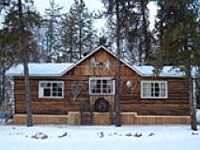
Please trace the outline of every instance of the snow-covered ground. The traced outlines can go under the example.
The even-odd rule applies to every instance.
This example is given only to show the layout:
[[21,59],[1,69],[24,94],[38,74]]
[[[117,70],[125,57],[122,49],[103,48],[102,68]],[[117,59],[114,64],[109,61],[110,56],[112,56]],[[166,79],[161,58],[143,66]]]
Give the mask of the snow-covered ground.
[[0,150],[113,150],[127,150],[131,149],[138,150],[174,150],[172,149],[181,150],[198,149],[200,146],[200,131],[194,132],[191,130],[189,125],[170,125],[138,126],[134,125],[130,126],[114,127],[116,126],[78,126],[56,125],[43,125],[31,127],[6,125],[0,125]]

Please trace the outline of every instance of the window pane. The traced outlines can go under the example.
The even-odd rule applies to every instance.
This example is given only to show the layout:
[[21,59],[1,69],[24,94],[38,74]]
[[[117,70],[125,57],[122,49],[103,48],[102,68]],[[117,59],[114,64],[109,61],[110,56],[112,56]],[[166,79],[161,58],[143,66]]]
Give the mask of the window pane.
[[160,85],[161,95],[160,93],[161,97],[166,97],[166,96],[165,92],[166,94],[165,83],[161,83]]
[[151,83],[143,83],[143,97],[151,97]]
[[46,87],[51,87],[51,83],[46,83]]
[[96,88],[95,93],[101,93],[101,88]]
[[44,96],[51,96],[51,92],[50,89],[44,89]]
[[53,83],[53,96],[58,97],[62,97],[62,83]]
[[96,80],[90,80],[90,91],[91,93],[95,93],[96,83],[97,83]]
[[62,92],[62,88],[59,87],[57,90],[58,92]]
[[167,92],[166,89],[167,91],[166,86],[166,82],[157,81],[153,81],[149,82],[151,81],[144,82],[143,80],[142,87],[142,96],[145,98],[165,98],[167,93],[165,92]]
[[57,93],[55,92],[54,91],[52,95],[54,96],[57,96]]
[[107,93],[113,93],[113,80],[108,80],[107,83]]
[[93,86],[96,86],[96,82],[97,84],[96,80],[90,80],[90,84]]
[[100,94],[101,92],[101,80],[96,80],[97,84],[96,82],[96,93]]
[[102,87],[103,89],[102,88],[103,93],[107,93],[107,80],[102,80]]
[[59,91],[58,96],[62,97],[62,92],[60,92]]
[[93,79],[91,80],[90,81],[90,92],[93,94],[112,94],[113,92],[113,83],[114,81],[110,79]]
[[39,90],[43,91],[39,93],[41,93],[40,96],[40,97],[44,97],[48,98],[49,96],[49,98],[54,97],[52,98],[56,97],[54,98],[58,97],[58,98],[63,96],[63,83],[59,83],[52,81],[48,81],[50,82],[44,82],[40,83],[40,87]]
[[46,84],[47,83],[42,83],[41,82],[40,87],[47,87]]
[[161,89],[161,97],[166,97],[165,93],[165,89]]
[[151,83],[151,97],[154,97],[155,95],[155,84],[153,83]]
[[95,88],[92,88],[91,91],[91,93],[95,93]]
[[159,91],[160,91],[159,87],[159,83],[155,83],[154,86],[155,84],[155,90],[154,88],[155,94],[154,93],[155,97],[159,97]]
[[53,83],[53,88],[57,88],[58,83]]
[[147,88],[143,88],[143,97],[148,97],[148,92],[147,94],[148,90]]
[[61,83],[57,83],[57,87],[62,89],[63,88],[63,84]]

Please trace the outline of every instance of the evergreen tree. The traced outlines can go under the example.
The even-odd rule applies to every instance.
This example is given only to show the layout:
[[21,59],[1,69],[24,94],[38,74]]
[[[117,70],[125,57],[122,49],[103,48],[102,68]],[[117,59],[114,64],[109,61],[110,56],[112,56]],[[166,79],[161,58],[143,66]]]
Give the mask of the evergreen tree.
[[43,19],[41,17],[40,21],[41,19],[41,23],[40,26],[37,27],[33,29],[32,33],[36,43],[35,42],[35,46],[34,50],[35,49],[30,55],[30,62],[46,62],[48,57],[47,58],[47,54],[45,52],[46,45],[44,45],[44,26],[42,24]]
[[96,35],[96,39],[95,41],[96,43],[94,44],[98,46],[96,47],[102,46],[107,47],[105,48],[111,49],[112,45],[113,42],[109,39],[108,34],[108,32],[102,29],[100,33],[98,34],[100,35]]
[[0,3],[0,16],[2,11],[3,10],[10,5],[11,0],[1,0]]
[[147,3],[148,5],[149,0],[140,0],[139,4],[140,12],[142,20],[142,26],[141,24],[142,31],[141,36],[142,34],[142,39],[143,39],[141,43],[142,46],[140,47],[143,47],[143,50],[140,51],[144,51],[144,59],[143,61],[147,63],[151,62],[150,61],[151,53],[150,51],[151,47],[151,42],[152,38],[151,34],[149,30],[148,12]]
[[76,18],[75,14],[76,16],[75,8],[74,10],[71,6],[69,13],[67,13],[64,17],[62,21],[62,46],[63,44],[62,59],[63,59],[62,61],[72,62],[76,60],[77,59],[76,56],[77,43],[75,42],[78,40],[76,34],[77,36],[77,31],[75,25],[76,27],[77,22]]
[[9,69],[9,68],[13,63],[14,65],[15,58],[10,50],[11,46],[10,48],[9,37],[11,37],[11,35],[8,35],[8,32],[6,28],[2,28],[4,29],[0,29],[0,106],[2,105],[5,100],[6,88],[6,76],[5,74],[7,69]]
[[[121,37],[120,39],[121,45],[123,49],[121,47],[122,53],[122,57],[129,60],[132,63],[149,63],[151,58],[151,45],[153,37],[149,28],[148,11],[147,4],[148,4],[150,0],[129,0],[125,1],[123,0],[119,0],[119,5],[120,27],[120,33]],[[113,11],[107,15],[108,20],[107,25],[108,23],[108,28],[110,32],[109,37],[110,35],[110,39],[114,39],[118,36],[115,35],[115,30],[117,25],[116,18],[113,14],[115,14],[113,12],[116,12],[115,8],[113,7],[116,0],[109,1],[107,0],[102,0],[107,10],[111,10]],[[113,3],[111,7],[107,4],[110,3],[108,2]]]
[[46,9],[45,12],[45,16],[44,25],[46,29],[45,29],[46,31],[44,37],[44,43],[42,44],[46,45],[44,47],[47,57],[47,62],[52,62],[53,60],[53,58],[57,57],[59,54],[59,50],[61,47],[61,35],[60,37],[61,31],[60,32],[61,26],[61,16],[62,16],[60,11],[62,10],[62,7],[58,7],[60,6],[56,4],[54,0],[50,0],[50,8]]
[[199,17],[197,13],[198,8],[194,4],[195,0],[175,0],[177,1],[169,0],[159,0],[158,2],[160,9],[158,13],[157,32],[158,46],[157,57],[155,63],[159,71],[163,67],[164,63],[170,64],[181,69],[185,74],[188,80],[189,86],[189,97],[190,105],[191,123],[191,127],[193,130],[197,130],[196,119],[195,112],[194,99],[192,95],[192,79],[191,72],[193,67],[199,65],[200,47],[199,39],[200,39],[200,28],[198,21]]
[[29,56],[30,52],[34,50],[35,41],[34,40],[32,32],[32,28],[38,24],[39,24],[39,15],[34,12],[35,10],[31,9],[33,8],[33,1],[29,0],[23,3],[22,2],[21,0],[13,0],[12,3],[11,7],[9,7],[9,11],[7,15],[6,16],[4,26],[7,30],[6,29],[7,33],[5,36],[6,38],[6,35],[13,35],[8,38],[10,46],[9,46],[12,53],[20,62],[21,59],[23,64],[24,70],[25,92],[26,93],[25,97],[26,101],[27,123],[27,126],[32,126],[33,124],[32,118],[31,99],[30,89],[29,74],[28,61],[29,63]]
[[[9,46],[9,42],[8,37],[11,35],[8,35],[7,29],[2,27],[0,30],[0,106],[5,102],[6,86],[6,77],[5,73],[8,68],[12,65],[14,60],[15,60],[12,56],[9,50],[8,52]],[[0,17],[1,15],[1,14],[5,14],[6,10],[9,8],[11,0],[3,0],[1,1],[0,2]],[[5,13],[2,13],[3,12]]]
[[[74,4],[71,7],[69,13],[67,13],[63,19],[62,27],[63,29],[62,40],[64,49],[63,52],[63,60],[68,60],[71,62],[78,60],[79,60],[83,57],[84,53],[87,53],[94,49],[94,44],[92,43],[94,35],[93,22],[94,22],[93,15],[93,14],[89,12],[83,0],[74,0]],[[68,57],[69,59],[65,58]]]

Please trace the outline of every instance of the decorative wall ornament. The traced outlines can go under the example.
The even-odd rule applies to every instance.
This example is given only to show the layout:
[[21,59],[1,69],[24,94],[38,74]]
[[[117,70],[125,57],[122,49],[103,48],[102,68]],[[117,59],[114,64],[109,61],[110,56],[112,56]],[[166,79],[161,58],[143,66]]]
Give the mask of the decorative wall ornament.
[[133,81],[128,80],[127,82],[126,80],[126,85],[128,88],[132,88],[134,85]]
[[94,105],[96,113],[97,112],[109,112],[109,102],[103,98],[99,98],[95,103]]
[[108,60],[104,62],[104,65],[106,69],[110,70],[111,68],[111,64],[109,60]]
[[94,59],[96,58],[91,58],[90,61],[90,66],[93,67],[98,67],[96,66],[100,63]]
[[99,65],[105,66],[104,67],[104,68],[110,70],[111,68],[111,64],[109,60],[103,61],[105,62],[97,61],[96,62],[95,58],[91,58],[90,61],[90,66],[94,68],[98,66]]
[[82,84],[81,84],[77,82],[73,82],[71,86],[71,91],[74,98],[75,100],[77,96],[81,93],[82,89]]

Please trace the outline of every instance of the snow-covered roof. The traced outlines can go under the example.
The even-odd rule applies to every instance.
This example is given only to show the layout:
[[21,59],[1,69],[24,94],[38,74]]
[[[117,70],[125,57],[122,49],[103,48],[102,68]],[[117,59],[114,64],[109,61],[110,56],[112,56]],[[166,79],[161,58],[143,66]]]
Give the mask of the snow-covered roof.
[[[92,55],[98,51],[102,49],[109,53],[110,54],[115,57],[117,57],[114,53],[105,48],[106,47],[100,46],[102,47],[99,47],[93,51],[76,63],[32,63],[29,64],[29,72],[30,76],[61,76],[74,68],[78,65],[80,64]],[[137,73],[142,76],[154,76],[154,67],[149,65],[140,65],[142,66],[134,65],[132,66],[130,65],[126,62],[122,60],[121,61],[131,69]],[[179,68],[175,68],[172,66],[165,66],[159,75],[161,77],[183,77],[185,76],[184,72],[181,72]],[[10,68],[6,73],[7,75],[14,76],[22,76],[24,75],[23,66],[24,65],[20,64]],[[197,71],[195,70],[197,69],[193,68],[192,73],[193,76],[195,76]]]
[[[184,72],[179,72],[181,71],[177,68],[173,68],[172,66],[165,66],[165,68],[164,66],[162,70],[159,75],[160,76],[167,76],[180,77],[184,76]],[[134,65],[133,68],[137,69],[142,75],[147,76],[152,76],[154,75],[154,71],[156,69],[152,66],[148,65],[138,66]]]
[[[172,66],[164,66],[162,70],[159,75],[161,77],[184,77],[185,75],[185,73],[184,72],[179,69],[181,68],[176,68]],[[133,65],[132,67],[137,70],[144,76],[152,76],[154,75],[154,71],[156,69],[152,66],[148,65],[137,66],[139,65]],[[191,72],[192,77],[193,76],[196,76],[198,71],[197,72],[197,68],[194,67]]]
[[[61,74],[71,66],[74,64],[70,63],[29,63],[29,75],[32,76],[58,76],[63,75]],[[23,66],[22,64],[17,64],[19,65],[16,65],[10,68],[6,73],[7,75],[14,76],[22,76],[24,75],[24,71]]]

